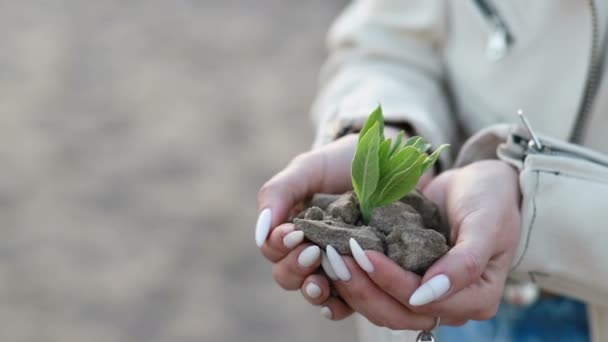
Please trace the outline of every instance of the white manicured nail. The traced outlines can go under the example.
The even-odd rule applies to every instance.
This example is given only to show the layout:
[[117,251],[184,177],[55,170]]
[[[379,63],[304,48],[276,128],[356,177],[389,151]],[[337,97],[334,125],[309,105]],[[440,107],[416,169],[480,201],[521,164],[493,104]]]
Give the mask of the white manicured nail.
[[271,220],[272,218],[271,210],[268,207],[259,214],[258,219],[256,225],[255,238],[257,246],[260,247],[263,245],[270,231]]
[[353,257],[361,268],[368,273],[372,273],[375,270],[373,265],[359,244],[354,238],[350,238],[349,243]]
[[351,279],[351,275],[343,259],[338,253],[331,245],[327,245],[326,250],[329,261],[338,278],[343,281],[348,281]]
[[412,295],[409,300],[409,304],[413,306],[419,306],[427,304],[434,301],[444,295],[450,289],[451,285],[449,278],[445,274],[440,274],[430,279],[425,283],[420,286]]
[[316,284],[312,282],[308,283],[305,289],[306,294],[311,298],[318,298],[321,294],[321,288]]
[[318,259],[320,256],[320,248],[317,246],[313,246],[306,247],[299,255],[297,260],[299,265],[304,268],[308,268],[312,266]]
[[321,264],[323,269],[327,275],[331,280],[338,280],[338,278],[333,268],[330,263],[326,253],[322,251],[322,264]]
[[284,246],[289,249],[291,249],[298,245],[303,241],[304,237],[304,232],[302,231],[294,231],[284,236],[283,241]]
[[321,308],[320,312],[323,317],[327,319],[332,319],[333,315],[330,308],[325,306]]

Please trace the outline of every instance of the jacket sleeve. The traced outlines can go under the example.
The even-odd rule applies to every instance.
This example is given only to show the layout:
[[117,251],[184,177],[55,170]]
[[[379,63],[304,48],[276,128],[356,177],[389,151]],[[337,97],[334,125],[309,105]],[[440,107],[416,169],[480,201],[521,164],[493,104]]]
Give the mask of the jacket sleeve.
[[549,149],[545,152],[526,153],[526,145],[516,140],[514,136],[525,137],[528,133],[522,128],[504,124],[489,127],[477,133],[464,144],[455,163],[456,168],[479,160],[497,158],[510,164],[520,171],[519,182],[521,193],[521,236],[513,261],[510,277],[514,279],[533,282],[548,291],[577,298],[598,305],[608,307],[608,257],[606,225],[608,218],[607,208],[608,190],[608,156],[561,140],[541,135],[540,139]]
[[444,88],[444,70],[441,56],[446,23],[444,0],[359,0],[353,2],[336,21],[330,31],[328,38],[329,58],[324,67],[321,77],[321,89],[312,111],[317,127],[316,146],[322,145],[336,138],[347,130],[359,128],[369,114],[377,105],[382,104],[387,122],[408,125],[436,146],[454,140],[456,129]]

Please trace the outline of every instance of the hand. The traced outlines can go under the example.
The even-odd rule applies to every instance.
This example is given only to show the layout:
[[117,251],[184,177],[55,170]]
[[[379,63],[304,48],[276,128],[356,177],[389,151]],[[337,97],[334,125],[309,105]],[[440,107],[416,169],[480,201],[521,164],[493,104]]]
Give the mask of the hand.
[[[495,316],[498,309],[506,281],[520,236],[520,193],[517,171],[504,162],[492,160],[478,162],[439,177],[425,189],[425,194],[439,205],[443,216],[447,217],[452,230],[451,237],[453,248],[427,271],[423,279],[424,285],[417,296],[412,296],[410,303],[417,302],[416,311],[437,316],[456,317],[463,320],[484,320]],[[432,292],[433,282],[437,283],[444,282],[445,291]]]
[[[447,218],[452,230],[451,240],[454,247],[431,267],[421,280],[414,274],[403,270],[384,255],[371,251],[361,251],[356,244],[351,242],[351,248],[359,267],[349,258],[344,258],[346,262],[341,266],[339,260],[333,260],[334,269],[344,267],[353,274],[351,278],[335,283],[341,295],[351,307],[362,313],[373,323],[398,329],[419,329],[424,318],[441,316],[441,323],[449,325],[460,325],[471,319],[482,320],[492,318],[498,309],[505,282],[519,238],[519,192],[517,172],[500,161],[483,161],[458,169],[445,172],[431,182],[424,190],[425,194],[439,205],[443,216]],[[392,303],[386,303],[388,295]]]
[[[356,135],[349,135],[316,150],[299,155],[282,171],[276,175],[261,188],[258,199],[260,214],[256,228],[256,242],[267,259],[273,263],[273,277],[280,286],[287,290],[301,289],[305,298],[314,305],[322,305],[323,316],[336,320],[344,318],[352,313],[352,309],[338,298],[330,298],[329,280],[318,274],[313,274],[319,265],[320,248],[307,244],[300,246],[303,239],[303,232],[295,232],[292,224],[284,224],[293,208],[315,193],[341,193],[352,189],[350,166],[358,139]],[[391,127],[386,127],[385,136],[396,136],[399,131]],[[429,182],[433,174],[429,172],[421,178],[421,184]],[[327,261],[324,268],[329,268]]]
[[301,243],[304,238],[303,232],[295,230],[293,224],[285,223],[291,211],[314,193],[341,193],[351,189],[350,174],[350,164],[356,148],[357,135],[349,135],[316,150],[299,155],[284,169],[263,185],[259,192],[258,203],[260,214],[256,227],[256,242],[267,259],[273,263],[272,273],[275,280],[283,289],[290,290],[301,289],[303,295],[312,305],[322,306],[321,312],[325,317],[335,320],[343,319],[353,313],[352,309],[339,298],[330,296],[329,279],[315,272],[321,263],[322,254],[319,247]]

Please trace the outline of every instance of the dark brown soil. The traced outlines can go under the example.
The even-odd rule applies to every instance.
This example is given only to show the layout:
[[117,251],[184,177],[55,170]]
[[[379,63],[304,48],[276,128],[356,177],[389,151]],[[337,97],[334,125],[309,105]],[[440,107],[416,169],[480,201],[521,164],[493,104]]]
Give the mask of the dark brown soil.
[[307,239],[323,248],[331,244],[340,254],[350,255],[349,239],[354,237],[364,250],[373,250],[382,252],[405,269],[421,275],[438,259],[448,251],[449,231],[441,223],[439,211],[436,205],[425,197],[418,191],[413,191],[400,201],[386,206],[374,209],[372,216],[368,225],[363,224],[359,210],[359,204],[353,191],[340,195],[319,194],[314,196],[306,209],[302,211],[294,221],[296,228],[303,231]]

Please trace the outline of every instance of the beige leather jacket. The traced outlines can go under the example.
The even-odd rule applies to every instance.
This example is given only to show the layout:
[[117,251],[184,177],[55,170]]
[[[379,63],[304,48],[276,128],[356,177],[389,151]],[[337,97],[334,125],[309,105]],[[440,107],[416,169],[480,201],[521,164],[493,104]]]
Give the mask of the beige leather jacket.
[[[516,109],[523,109],[535,129],[556,139],[571,140],[608,155],[608,81],[600,76],[605,57],[601,54],[607,24],[608,2],[600,0],[360,0],[352,3],[338,19],[328,35],[330,57],[323,71],[321,91],[313,108],[313,115],[318,124],[316,145],[328,143],[349,128],[360,125],[372,108],[382,103],[387,121],[408,124],[436,145],[450,141],[455,147],[481,129],[497,123],[516,123]],[[580,239],[585,246],[572,246],[566,238],[569,230],[577,228],[556,226],[544,231],[552,245],[537,241],[528,246],[534,256],[551,260],[553,265],[562,265],[559,276],[552,276],[553,269],[542,269],[543,262],[537,262],[538,284],[544,288],[582,299],[589,304],[591,331],[595,341],[608,341],[608,234],[600,232]],[[409,341],[411,337],[385,331],[364,323],[361,332],[364,341]],[[608,199],[586,204],[606,213]],[[555,251],[574,248],[584,249],[586,253],[559,253]],[[592,265],[585,280],[580,281],[588,265]],[[451,162],[447,154],[443,161],[447,166]],[[570,205],[565,197],[563,205]]]

